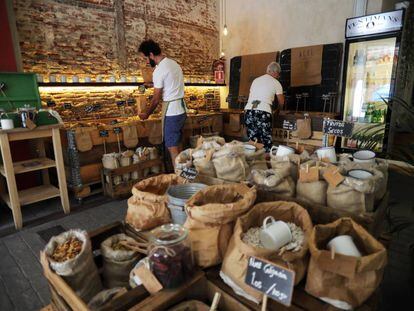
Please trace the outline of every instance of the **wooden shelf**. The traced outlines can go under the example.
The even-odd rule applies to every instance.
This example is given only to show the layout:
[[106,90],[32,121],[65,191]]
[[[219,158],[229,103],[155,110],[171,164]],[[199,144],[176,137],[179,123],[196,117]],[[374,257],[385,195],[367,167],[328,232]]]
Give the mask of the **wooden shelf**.
[[[52,185],[42,185],[35,187],[19,191],[18,193],[21,206],[22,205],[26,205],[41,201],[52,198],[61,196],[59,189]],[[2,193],[1,195],[4,201],[10,206],[10,201],[8,193]]]
[[[14,171],[15,174],[20,174],[33,171],[41,170],[56,166],[55,161],[45,157],[43,158],[37,158],[23,161],[15,162],[13,163]],[[0,173],[4,176],[5,176],[5,172],[3,164],[1,167],[0,165]]]
[[[39,82],[38,85],[40,87],[89,87],[112,86],[139,86],[145,84],[142,82],[87,82],[81,83],[83,82],[72,83],[68,82],[64,83],[60,82]],[[190,83],[185,83],[185,86],[202,86],[213,87],[226,86],[226,84],[204,83],[188,82]]]

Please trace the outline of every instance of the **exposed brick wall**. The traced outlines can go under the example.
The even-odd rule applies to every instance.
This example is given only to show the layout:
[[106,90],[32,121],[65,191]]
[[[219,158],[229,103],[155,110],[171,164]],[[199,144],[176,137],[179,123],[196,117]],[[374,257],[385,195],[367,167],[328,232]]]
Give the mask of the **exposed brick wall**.
[[167,1],[155,0],[13,0],[22,54],[23,70],[39,73],[43,75],[56,74],[87,76],[103,75],[106,79],[111,75],[140,75],[140,61],[137,54],[137,46],[147,35],[160,43],[166,55],[176,60],[182,67],[186,76],[211,76],[211,64],[218,55],[219,44],[218,21],[218,9],[216,0],[171,0]]

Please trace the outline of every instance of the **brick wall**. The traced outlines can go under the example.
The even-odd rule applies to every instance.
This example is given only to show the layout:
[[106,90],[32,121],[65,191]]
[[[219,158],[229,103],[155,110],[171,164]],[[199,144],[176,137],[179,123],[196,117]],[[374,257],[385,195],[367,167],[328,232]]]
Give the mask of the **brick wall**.
[[14,7],[24,70],[39,73],[43,75],[56,74],[87,76],[103,75],[106,79],[111,75],[140,75],[140,60],[137,53],[137,47],[146,35],[160,43],[166,55],[174,59],[181,65],[186,76],[211,76],[211,64],[218,55],[219,44],[218,21],[218,8],[216,0],[171,0],[167,1],[153,0],[14,0]]

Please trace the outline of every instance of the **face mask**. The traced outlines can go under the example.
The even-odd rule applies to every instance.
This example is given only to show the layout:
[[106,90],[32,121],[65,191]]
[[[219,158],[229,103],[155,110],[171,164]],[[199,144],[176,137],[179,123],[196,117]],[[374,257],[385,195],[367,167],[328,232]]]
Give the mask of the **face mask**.
[[153,59],[149,59],[150,66],[154,68],[156,65],[155,61]]

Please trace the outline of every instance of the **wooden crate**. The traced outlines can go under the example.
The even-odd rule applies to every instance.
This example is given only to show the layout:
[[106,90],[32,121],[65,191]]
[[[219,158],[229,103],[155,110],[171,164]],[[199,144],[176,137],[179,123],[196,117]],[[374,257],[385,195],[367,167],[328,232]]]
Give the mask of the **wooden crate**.
[[[104,195],[113,198],[119,198],[131,194],[131,190],[134,184],[144,179],[161,174],[165,171],[164,164],[162,158],[158,158],[160,159],[149,160],[127,166],[114,169],[110,169],[104,168],[101,171],[101,180],[103,187],[104,191]],[[140,178],[121,182],[120,184],[115,185],[113,181],[115,176],[121,176],[121,179],[123,174],[131,173],[134,172],[138,172],[138,177]],[[144,170],[156,166],[160,167],[160,171],[158,174],[154,174],[144,177]],[[106,180],[109,179],[109,182]]]
[[[69,311],[67,310],[84,311],[89,310],[86,302],[81,299],[75,292],[63,279],[63,278],[50,269],[45,253],[41,251],[41,261],[43,268],[43,272],[49,284],[51,291],[52,306],[59,311]],[[89,233],[94,254],[94,259],[97,266],[100,271],[102,266],[102,257],[100,253],[94,251],[100,249],[100,244],[109,237],[115,234],[124,233],[136,239],[143,236],[136,233],[121,222],[117,222],[98,229]],[[139,302],[149,296],[149,293],[141,286],[129,290],[124,294],[106,304],[101,310],[126,310]]]

